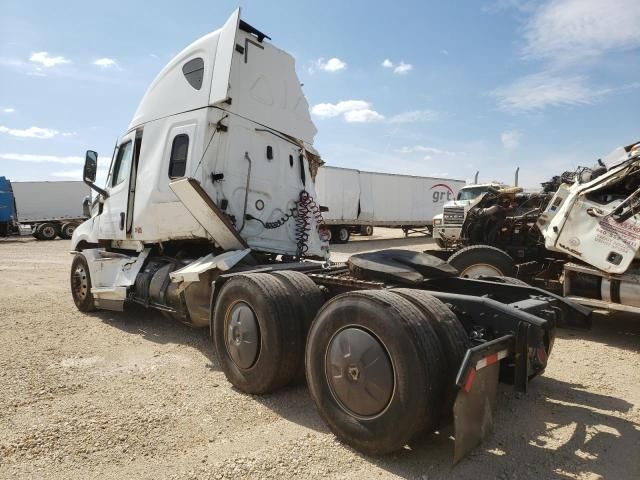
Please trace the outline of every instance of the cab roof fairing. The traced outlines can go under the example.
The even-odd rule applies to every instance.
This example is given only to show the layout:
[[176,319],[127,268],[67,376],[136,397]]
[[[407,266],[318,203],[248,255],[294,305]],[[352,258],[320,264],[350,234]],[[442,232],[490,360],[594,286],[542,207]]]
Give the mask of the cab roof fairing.
[[[269,37],[240,19],[240,9],[237,9],[229,18],[223,27],[198,39],[180,52],[164,67],[148,88],[139,105],[129,126],[128,131],[154,120],[197,109],[212,106],[237,114],[273,130],[297,139],[308,148],[312,145],[317,130],[311,119],[308,103],[303,93],[295,69],[295,61],[292,56],[265,41]],[[188,83],[183,74],[182,68],[185,63],[199,57],[205,59],[202,86],[198,91]]]

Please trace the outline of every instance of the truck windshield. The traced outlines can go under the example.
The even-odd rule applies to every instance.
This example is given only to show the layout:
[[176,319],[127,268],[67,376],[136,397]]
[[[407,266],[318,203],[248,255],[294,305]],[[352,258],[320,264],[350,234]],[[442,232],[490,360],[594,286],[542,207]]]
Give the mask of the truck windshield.
[[459,191],[458,195],[457,200],[472,200],[488,191],[488,187],[479,187],[475,188],[470,188]]

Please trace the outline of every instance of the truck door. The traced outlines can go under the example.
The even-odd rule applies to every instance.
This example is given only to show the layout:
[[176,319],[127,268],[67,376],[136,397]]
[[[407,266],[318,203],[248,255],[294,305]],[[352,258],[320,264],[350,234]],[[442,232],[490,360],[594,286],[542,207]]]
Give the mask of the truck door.
[[134,146],[136,133],[132,132],[121,139],[119,146],[114,159],[106,188],[107,193],[109,194],[108,198],[104,201],[103,210],[100,216],[99,227],[99,235],[100,239],[110,239],[121,240],[126,238],[127,231],[127,212],[129,201],[129,194],[132,168],[134,156]]

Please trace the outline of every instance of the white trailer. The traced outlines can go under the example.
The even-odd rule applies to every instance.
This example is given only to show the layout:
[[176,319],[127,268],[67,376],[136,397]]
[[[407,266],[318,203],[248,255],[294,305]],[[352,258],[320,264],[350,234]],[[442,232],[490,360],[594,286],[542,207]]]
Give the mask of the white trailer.
[[22,232],[27,231],[34,234],[39,240],[50,240],[58,236],[66,239],[70,239],[76,227],[87,218],[86,204],[91,194],[90,188],[83,181],[33,181],[31,182],[12,182],[12,186],[17,214],[17,220]]
[[441,211],[446,202],[455,199],[459,191],[466,183],[461,180],[371,172],[339,167],[324,166],[319,169],[316,181],[316,189],[320,204],[328,209],[323,215],[334,243],[343,243],[348,241],[351,233],[372,234],[374,226],[395,227],[402,227],[406,233],[412,229],[430,227],[434,216]]

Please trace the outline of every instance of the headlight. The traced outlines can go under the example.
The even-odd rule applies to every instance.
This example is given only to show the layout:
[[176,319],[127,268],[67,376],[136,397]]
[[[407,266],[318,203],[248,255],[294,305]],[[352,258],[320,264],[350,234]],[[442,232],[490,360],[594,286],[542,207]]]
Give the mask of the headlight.
[[433,222],[433,226],[437,226],[441,224],[442,222],[442,220],[440,219],[434,219]]

